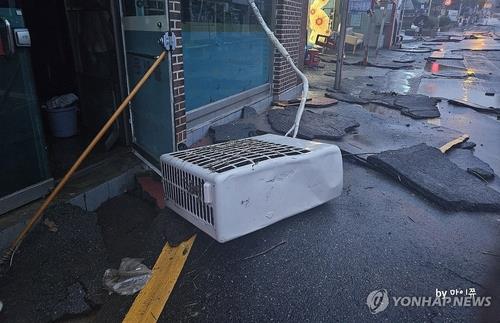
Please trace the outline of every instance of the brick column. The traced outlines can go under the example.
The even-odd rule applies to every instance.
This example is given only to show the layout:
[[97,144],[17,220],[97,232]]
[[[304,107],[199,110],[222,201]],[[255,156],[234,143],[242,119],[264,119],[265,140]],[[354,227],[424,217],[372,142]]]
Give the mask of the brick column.
[[[304,49],[305,43],[303,37],[303,32],[307,26],[303,25],[303,21],[308,21],[302,18],[307,12],[308,6],[306,1],[302,0],[276,0],[275,25],[274,31],[277,38],[289,52],[294,61],[299,67],[303,64],[299,62],[299,58],[304,57]],[[273,94],[278,95],[283,93],[299,84],[300,80],[297,75],[287,63],[280,53],[275,50],[274,55],[273,78]]]
[[169,8],[169,18],[171,31],[177,36],[177,48],[173,51],[171,63],[172,71],[173,94],[174,118],[176,142],[178,144],[184,142],[186,139],[186,118],[185,103],[184,80],[183,54],[182,47],[181,20],[181,0],[168,0]]

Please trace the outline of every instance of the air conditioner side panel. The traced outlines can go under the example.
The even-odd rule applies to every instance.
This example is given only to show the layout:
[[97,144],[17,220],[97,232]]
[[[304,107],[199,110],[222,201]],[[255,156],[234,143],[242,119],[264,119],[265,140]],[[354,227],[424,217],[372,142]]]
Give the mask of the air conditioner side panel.
[[254,231],[291,216],[303,212],[341,195],[343,179],[342,157],[338,147],[328,145],[329,147],[302,155],[279,159],[250,167],[244,171],[237,174],[233,172],[215,185],[215,203],[217,210],[218,221],[216,223],[217,240],[221,243]]

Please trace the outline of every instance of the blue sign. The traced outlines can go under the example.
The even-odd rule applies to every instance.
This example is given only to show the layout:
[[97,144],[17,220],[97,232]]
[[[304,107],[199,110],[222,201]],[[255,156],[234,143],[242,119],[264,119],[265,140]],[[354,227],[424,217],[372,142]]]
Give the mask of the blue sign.
[[349,12],[366,12],[371,9],[371,5],[372,1],[370,0],[350,0],[349,5]]

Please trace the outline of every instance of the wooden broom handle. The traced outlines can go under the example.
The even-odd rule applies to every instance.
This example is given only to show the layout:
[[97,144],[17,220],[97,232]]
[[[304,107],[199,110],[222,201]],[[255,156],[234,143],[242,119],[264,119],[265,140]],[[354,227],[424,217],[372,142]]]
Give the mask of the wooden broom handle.
[[58,194],[78,168],[81,164],[92,151],[105,134],[124,110],[126,109],[130,102],[161,63],[166,55],[166,51],[163,51],[156,59],[152,65],[134,87],[127,97],[125,98],[112,115],[75,162],[55,188],[32,216],[29,221],[0,260],[0,265],[9,260],[20,245],[26,236],[42,216],[45,210]]

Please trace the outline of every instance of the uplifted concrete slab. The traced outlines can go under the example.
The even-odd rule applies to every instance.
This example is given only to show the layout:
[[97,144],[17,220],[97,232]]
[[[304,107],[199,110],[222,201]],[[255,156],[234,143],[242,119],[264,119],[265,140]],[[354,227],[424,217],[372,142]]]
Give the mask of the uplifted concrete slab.
[[365,93],[367,92],[359,94],[362,98],[367,100],[372,103],[382,105],[393,109],[400,110],[401,114],[409,116],[415,119],[435,118],[441,116],[437,105],[440,99],[433,98],[423,95],[405,95],[392,92],[386,92],[382,93],[378,92]]
[[454,54],[444,51],[434,51],[428,58],[428,59],[435,60],[442,60],[440,59],[447,60],[464,60],[464,56],[462,55],[458,55]]
[[472,150],[475,146],[476,148],[476,143],[469,140],[468,140],[464,142],[455,146],[455,148],[466,149]]
[[334,91],[336,90],[327,89],[328,92],[324,93],[327,98],[331,98],[340,101],[357,104],[367,104],[370,102],[369,101],[362,98],[361,97],[352,95],[347,93],[340,92]]
[[430,146],[439,148],[451,141],[456,139],[463,135],[463,133],[447,128],[426,123],[416,120],[370,112],[358,105],[350,104],[339,102],[339,104],[331,108],[325,110],[324,114],[333,113],[355,120],[360,124],[356,131],[345,135],[341,141],[334,141],[343,151],[355,155],[364,160],[370,154],[374,154],[388,150],[398,149],[418,144],[423,142]]
[[449,159],[462,169],[481,179],[486,180],[492,180],[495,175],[494,170],[487,163],[476,157],[470,149],[452,149],[446,154]]
[[[351,120],[353,120],[360,125],[354,131],[348,132],[342,138],[342,140],[334,139],[330,139],[346,153],[359,156],[359,158],[364,159],[370,154],[374,154],[388,150],[398,149],[418,144],[423,142],[433,147],[439,148],[463,135],[463,133],[447,128],[426,123],[416,120],[371,112],[358,105],[340,102],[336,105],[317,112],[309,112],[317,114],[321,120],[329,114]],[[269,118],[263,114],[253,121],[257,128],[258,133],[280,133],[270,126]],[[294,112],[290,112],[294,118]],[[305,125],[301,122],[301,128]]]
[[413,58],[398,58],[391,60],[395,63],[399,63],[406,64],[414,63],[415,61],[415,59]]
[[400,95],[394,92],[362,92],[361,94],[360,92],[360,97],[369,101],[370,103],[382,105],[390,108],[400,110],[398,109],[400,108],[395,105],[396,100],[399,96]]
[[213,139],[214,143],[219,143],[251,137],[257,135],[256,131],[256,127],[251,123],[238,121],[218,126],[214,126],[210,127],[210,133]]
[[433,118],[440,117],[440,113],[437,107],[438,99],[429,97],[424,95],[403,95],[398,97],[395,101],[395,105],[401,108],[401,113],[416,119]]
[[464,100],[456,99],[452,99],[448,100],[448,104],[449,103],[456,106],[460,106],[470,108],[478,112],[494,114],[500,115],[500,108],[490,107],[485,106],[472,102]]
[[487,186],[484,182],[468,173],[449,160],[439,149],[423,144],[419,144],[411,147],[388,151],[368,157],[368,162],[375,167],[395,178],[403,184],[416,191],[445,209],[453,210],[482,211],[500,211],[500,194]]
[[433,51],[433,49],[429,48],[400,48],[398,49],[392,49],[392,51],[400,52],[413,53],[429,53]]
[[[328,114],[315,113],[305,110],[302,116],[301,124],[299,128],[298,137],[306,139],[321,139],[334,140],[342,138],[348,132],[359,126],[359,123],[352,119],[338,114]],[[287,132],[293,125],[298,108],[287,108],[285,109],[271,109],[268,113],[268,120],[274,130],[283,134]]]

